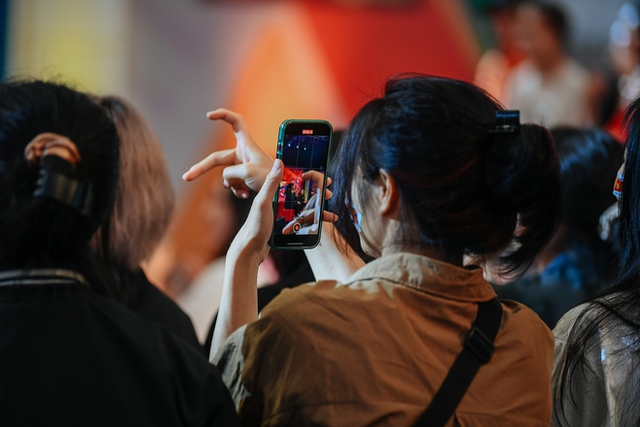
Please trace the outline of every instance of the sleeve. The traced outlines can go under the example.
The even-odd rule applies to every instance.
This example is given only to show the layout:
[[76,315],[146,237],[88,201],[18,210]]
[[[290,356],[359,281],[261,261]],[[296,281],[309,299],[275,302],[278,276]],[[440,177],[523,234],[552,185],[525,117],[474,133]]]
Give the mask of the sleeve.
[[[259,337],[252,339],[246,338],[248,325],[244,325],[227,338],[223,346],[211,360],[221,373],[223,381],[230,393],[243,426],[261,426],[264,413],[264,393],[256,381],[250,381],[246,378],[254,374],[246,371],[252,369],[248,365],[260,364],[261,357],[254,350]],[[253,322],[254,326],[259,322]]]
[[593,337],[586,342],[583,353],[575,356],[570,353],[572,341],[584,335],[581,331],[585,331],[586,307],[580,306],[563,316],[554,330],[555,340],[555,349],[554,364],[552,374],[552,384],[554,396],[553,426],[582,426],[586,427],[606,425],[608,416],[607,399],[601,355],[601,348],[599,336]]
[[247,324],[237,330],[228,337],[223,346],[211,359],[211,363],[215,365],[222,374],[222,379],[229,390],[236,407],[237,408],[244,398],[249,395],[248,391],[242,381],[242,373],[244,368],[245,362],[242,352],[242,348]]

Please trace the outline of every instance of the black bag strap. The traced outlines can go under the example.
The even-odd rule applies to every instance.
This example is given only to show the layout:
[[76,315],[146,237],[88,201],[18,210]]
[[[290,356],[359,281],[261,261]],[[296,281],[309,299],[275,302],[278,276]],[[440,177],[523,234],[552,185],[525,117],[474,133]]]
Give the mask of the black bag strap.
[[449,371],[442,385],[433,398],[429,406],[412,426],[414,427],[428,427],[444,426],[453,414],[481,366],[489,361],[493,355],[495,348],[493,343],[497,334],[502,319],[502,306],[499,299],[495,298],[487,302],[479,303],[478,313],[470,331],[465,339],[465,343],[462,351],[458,356]]

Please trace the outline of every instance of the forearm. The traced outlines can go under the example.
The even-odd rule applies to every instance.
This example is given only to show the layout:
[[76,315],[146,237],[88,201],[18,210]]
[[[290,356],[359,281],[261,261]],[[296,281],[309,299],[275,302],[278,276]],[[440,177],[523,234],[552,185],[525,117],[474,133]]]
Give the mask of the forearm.
[[237,250],[230,249],[227,255],[225,263],[225,273],[221,301],[211,347],[211,356],[215,355],[223,345],[228,336],[241,326],[256,320],[258,315],[257,294],[257,277],[259,262],[252,254],[245,254]]
[[366,263],[347,245],[339,234],[334,232],[334,225],[328,222],[323,222],[320,244],[315,248],[310,250],[304,250],[316,280],[336,280],[344,282]]

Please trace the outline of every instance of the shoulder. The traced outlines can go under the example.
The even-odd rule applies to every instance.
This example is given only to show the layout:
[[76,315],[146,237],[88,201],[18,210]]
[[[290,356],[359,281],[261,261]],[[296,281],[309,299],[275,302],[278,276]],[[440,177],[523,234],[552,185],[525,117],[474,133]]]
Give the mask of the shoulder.
[[553,331],[557,341],[566,342],[570,336],[578,336],[592,330],[601,335],[607,334],[613,330],[620,332],[629,329],[632,323],[637,323],[639,319],[638,305],[640,298],[627,292],[617,292],[579,305],[568,311],[558,322]]
[[155,384],[159,386],[164,385],[177,397],[178,410],[183,414],[187,414],[193,420],[208,420],[215,425],[238,425],[233,403],[217,368],[208,362],[201,352],[154,321],[140,316],[114,302],[98,297],[94,302],[102,322],[107,334],[119,336],[118,341],[125,345],[132,364],[141,363],[144,367],[145,375],[153,375]]
[[579,321],[585,317],[589,318],[594,316],[594,312],[599,309],[591,303],[583,303],[570,310],[559,319],[553,331],[557,342],[566,342],[569,335],[576,325],[576,323],[580,323],[583,325],[578,328],[584,328],[584,322]]
[[638,311],[636,297],[626,292],[619,292],[581,304],[568,312],[559,320],[554,330],[556,364],[560,365],[575,357],[584,358],[584,362],[591,366],[595,370],[599,370],[601,365],[614,365],[631,357],[635,352],[634,348],[640,341],[640,336],[638,328]]
[[261,314],[261,318],[265,318],[274,314],[278,314],[282,317],[289,317],[307,313],[311,310],[321,309],[325,300],[343,300],[353,294],[353,289],[339,282],[330,280],[308,283],[292,288],[285,289],[264,308]]
[[503,319],[504,327],[509,327],[517,335],[530,337],[533,341],[534,345],[546,348],[551,352],[553,348],[554,339],[553,334],[549,328],[542,320],[537,313],[522,303],[510,300],[501,300],[503,307]]
[[146,296],[142,301],[141,305],[135,311],[141,315],[157,323],[198,350],[202,349],[197,337],[191,320],[187,314],[170,298],[163,292],[145,278],[139,285],[146,287]]
[[[351,318],[353,311],[348,309],[357,298],[354,294],[359,293],[335,281],[322,281],[310,284],[305,284],[289,289],[285,289],[263,309],[258,320],[244,326],[233,333],[212,360],[223,373],[223,377],[228,374],[235,378],[245,369],[244,365],[250,365],[247,369],[260,363],[266,354],[277,354],[283,356],[268,363],[283,364],[291,354],[308,354],[325,334],[331,335],[342,328],[346,324],[352,325]],[[309,334],[309,330],[316,331],[313,335]],[[286,355],[282,352],[286,348]],[[225,380],[229,386],[230,381]]]

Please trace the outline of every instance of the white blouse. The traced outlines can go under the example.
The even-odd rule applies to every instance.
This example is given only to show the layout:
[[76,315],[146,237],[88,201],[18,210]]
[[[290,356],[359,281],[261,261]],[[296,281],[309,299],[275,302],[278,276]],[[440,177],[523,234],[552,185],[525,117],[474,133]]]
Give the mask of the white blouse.
[[[627,426],[636,425],[640,419],[640,400],[637,399],[640,394],[640,329],[617,315],[610,315],[597,328],[595,333],[586,343],[584,358],[574,371],[569,373],[567,378],[563,378],[562,367],[566,361],[568,344],[583,336],[595,319],[609,311],[597,302],[590,302],[579,305],[564,315],[558,322],[554,330],[555,340],[555,352],[552,382],[554,391],[562,381],[569,381],[569,387],[562,398],[563,408],[557,399],[554,403],[553,425],[587,426]],[[623,308],[624,316],[632,322],[640,323],[640,307]],[[595,301],[614,303],[630,298],[628,293],[616,293]]]

